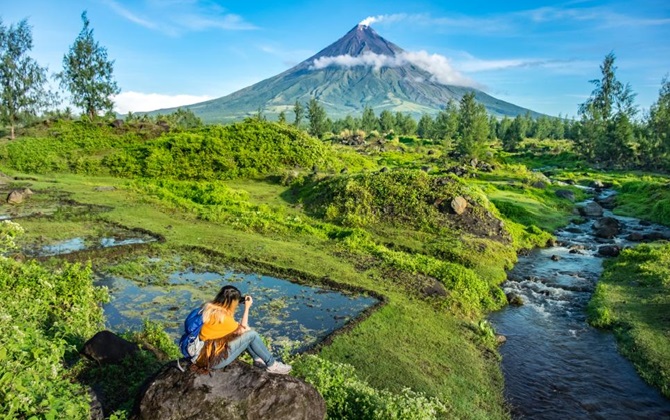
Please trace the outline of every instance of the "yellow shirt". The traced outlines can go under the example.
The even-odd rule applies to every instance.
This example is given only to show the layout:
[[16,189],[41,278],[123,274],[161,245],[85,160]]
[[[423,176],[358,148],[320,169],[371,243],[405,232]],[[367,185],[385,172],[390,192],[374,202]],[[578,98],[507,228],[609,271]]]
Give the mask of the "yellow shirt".
[[221,338],[233,332],[238,328],[239,324],[240,323],[236,322],[232,316],[225,316],[223,323],[204,323],[201,329],[199,337],[203,341]]

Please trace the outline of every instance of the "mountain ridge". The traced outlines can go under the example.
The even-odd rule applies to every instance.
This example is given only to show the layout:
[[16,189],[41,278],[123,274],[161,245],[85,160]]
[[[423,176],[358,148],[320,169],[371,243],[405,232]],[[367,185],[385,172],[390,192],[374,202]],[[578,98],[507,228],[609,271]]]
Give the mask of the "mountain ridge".
[[[410,62],[395,60],[407,51],[378,35],[370,26],[358,24],[338,40],[307,59],[281,73],[222,97],[182,107],[192,111],[206,122],[225,122],[239,120],[256,114],[258,110],[271,119],[275,119],[280,112],[291,113],[296,101],[304,103],[315,97],[331,118],[342,118],[348,115],[359,115],[367,105],[378,114],[385,109],[394,112],[408,113],[416,118],[425,113],[435,115],[451,101],[458,102],[465,93],[474,92],[476,100],[484,105],[489,113],[498,116],[514,116],[527,113],[537,117],[541,114],[495,98],[480,90],[470,87],[444,84],[437,82],[431,73]],[[178,108],[155,110],[148,114],[172,112]],[[357,64],[370,61],[376,65]],[[394,65],[383,65],[389,62]]]

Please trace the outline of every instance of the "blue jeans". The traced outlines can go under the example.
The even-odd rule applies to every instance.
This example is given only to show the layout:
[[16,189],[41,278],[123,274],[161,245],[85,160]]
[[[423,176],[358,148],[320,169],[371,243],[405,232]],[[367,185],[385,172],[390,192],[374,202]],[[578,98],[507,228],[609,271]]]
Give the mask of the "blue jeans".
[[275,359],[265,345],[256,331],[247,331],[239,337],[229,342],[228,347],[228,357],[222,360],[220,363],[213,367],[213,369],[220,369],[230,364],[240,355],[246,350],[254,358],[259,358],[263,360],[268,367],[275,363]]

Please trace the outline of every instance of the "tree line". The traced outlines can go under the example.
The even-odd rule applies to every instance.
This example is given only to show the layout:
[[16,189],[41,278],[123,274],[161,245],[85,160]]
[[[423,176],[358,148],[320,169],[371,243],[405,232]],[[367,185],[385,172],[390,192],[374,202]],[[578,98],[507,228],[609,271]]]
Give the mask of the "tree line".
[[[663,79],[658,99],[646,114],[641,116],[631,86],[618,80],[616,76],[615,55],[610,52],[600,66],[601,78],[592,80],[595,87],[589,98],[578,107],[579,119],[543,116],[532,118],[530,114],[499,118],[487,114],[483,106],[476,102],[473,92],[465,95],[458,102],[450,101],[434,117],[425,113],[417,122],[411,115],[383,110],[377,116],[372,108],[366,107],[360,117],[350,115],[333,121],[315,97],[305,104],[296,101],[293,107],[293,125],[301,128],[306,121],[308,133],[321,139],[329,133],[336,136],[346,132],[366,134],[412,136],[446,142],[464,157],[482,157],[493,141],[500,141],[504,150],[515,153],[524,138],[572,140],[575,152],[584,160],[607,167],[642,167],[652,169],[670,169],[670,81],[667,76]],[[0,122],[10,128],[10,137],[15,138],[15,127],[61,104],[60,93],[48,90],[48,69],[39,65],[29,54],[33,46],[31,29],[26,19],[7,27],[0,19]],[[106,49],[95,40],[85,10],[81,16],[83,27],[64,57],[62,70],[53,75],[74,106],[80,108],[88,118],[92,119],[102,112],[110,113],[113,107],[112,96],[121,92],[112,75],[114,62],[108,58]],[[185,127],[201,125],[199,119],[188,110],[188,115],[179,115],[176,124]],[[279,113],[279,122],[288,124],[286,112]],[[63,114],[72,114],[67,107]],[[257,117],[263,118],[260,107]]]
[[[441,141],[454,146],[457,154],[469,158],[474,157],[481,158],[492,142],[499,141],[504,150],[510,152],[517,151],[521,141],[527,138],[543,139],[567,139],[573,142],[573,148],[579,157],[588,162],[607,168],[641,168],[670,171],[670,80],[667,76],[663,78],[657,101],[652,105],[648,113],[640,117],[638,107],[634,101],[636,95],[629,84],[624,84],[616,78],[615,53],[608,53],[600,67],[602,78],[591,80],[595,87],[589,98],[579,106],[579,119],[544,116],[534,118],[528,113],[511,118],[507,116],[500,118],[487,114],[483,106],[477,103],[473,93],[465,94],[458,103],[451,101],[434,116],[423,114],[417,123],[410,114],[384,110],[377,116],[372,108],[366,107],[360,117],[349,116],[335,120],[328,118],[322,105],[313,97],[306,106],[297,101],[293,108],[294,117],[293,125],[300,127],[306,117],[307,129],[311,135],[321,138],[330,133],[336,136],[349,133],[360,136],[374,133],[379,136],[385,136],[391,133],[402,136],[416,136],[420,138]],[[283,111],[279,116],[279,121],[286,124],[286,115]]]

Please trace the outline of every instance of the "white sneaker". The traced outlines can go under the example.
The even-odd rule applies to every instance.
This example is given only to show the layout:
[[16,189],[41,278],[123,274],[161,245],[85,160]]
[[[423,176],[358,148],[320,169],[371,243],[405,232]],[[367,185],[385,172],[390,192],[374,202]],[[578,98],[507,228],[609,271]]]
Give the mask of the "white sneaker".
[[285,364],[281,362],[275,361],[275,363],[265,369],[268,373],[281,374],[288,374],[292,369],[293,368],[289,365]]
[[264,369],[266,368],[266,364],[265,363],[262,359],[258,358],[257,358],[253,360],[253,366]]

